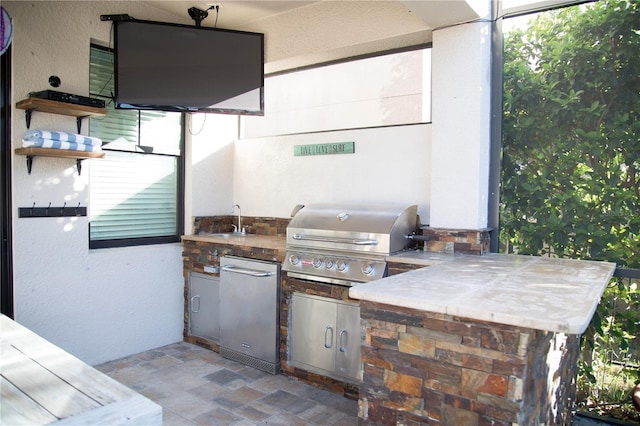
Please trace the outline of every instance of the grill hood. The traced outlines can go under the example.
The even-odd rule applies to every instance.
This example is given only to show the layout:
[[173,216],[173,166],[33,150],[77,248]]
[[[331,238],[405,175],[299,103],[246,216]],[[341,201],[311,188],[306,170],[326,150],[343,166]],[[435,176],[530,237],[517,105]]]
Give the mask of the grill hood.
[[400,251],[406,248],[410,241],[407,237],[415,231],[417,226],[417,206],[386,204],[361,205],[357,204],[312,204],[301,208],[291,220],[287,229],[287,247],[293,248],[320,249],[356,253],[356,252],[386,255]]

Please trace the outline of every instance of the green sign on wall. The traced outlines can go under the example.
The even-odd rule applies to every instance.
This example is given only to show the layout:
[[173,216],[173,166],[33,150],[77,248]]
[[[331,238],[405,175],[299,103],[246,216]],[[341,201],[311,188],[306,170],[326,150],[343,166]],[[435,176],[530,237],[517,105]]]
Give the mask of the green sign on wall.
[[294,146],[294,156],[328,155],[345,154],[353,154],[355,151],[355,142],[338,142],[336,143],[315,144],[307,145],[298,145]]

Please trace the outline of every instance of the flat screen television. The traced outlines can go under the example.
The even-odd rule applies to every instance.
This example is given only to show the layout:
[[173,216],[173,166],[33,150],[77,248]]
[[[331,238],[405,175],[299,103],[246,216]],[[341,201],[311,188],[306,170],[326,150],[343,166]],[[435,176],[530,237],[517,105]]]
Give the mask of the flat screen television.
[[115,106],[120,109],[131,109],[188,112],[207,112],[249,115],[264,115],[264,34],[131,19],[114,22],[115,80]]

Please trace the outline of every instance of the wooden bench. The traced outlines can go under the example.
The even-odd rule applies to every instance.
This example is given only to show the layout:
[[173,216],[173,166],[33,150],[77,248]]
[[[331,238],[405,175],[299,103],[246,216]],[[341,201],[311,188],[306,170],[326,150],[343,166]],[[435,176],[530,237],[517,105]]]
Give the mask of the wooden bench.
[[86,425],[90,424],[119,425],[162,425],[162,407],[95,369],[2,314],[0,320],[0,425],[37,425],[55,423],[62,425]]

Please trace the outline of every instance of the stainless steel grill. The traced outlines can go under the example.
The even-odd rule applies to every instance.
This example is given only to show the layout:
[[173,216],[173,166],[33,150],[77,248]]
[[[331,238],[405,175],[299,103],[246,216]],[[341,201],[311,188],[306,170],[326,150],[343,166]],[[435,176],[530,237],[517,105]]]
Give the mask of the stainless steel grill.
[[287,253],[282,269],[293,277],[345,285],[366,282],[384,277],[386,273],[386,257],[407,247],[417,226],[417,206],[395,205],[357,205],[315,204],[302,207],[293,217],[287,229],[286,245]]

